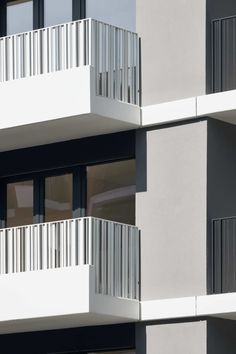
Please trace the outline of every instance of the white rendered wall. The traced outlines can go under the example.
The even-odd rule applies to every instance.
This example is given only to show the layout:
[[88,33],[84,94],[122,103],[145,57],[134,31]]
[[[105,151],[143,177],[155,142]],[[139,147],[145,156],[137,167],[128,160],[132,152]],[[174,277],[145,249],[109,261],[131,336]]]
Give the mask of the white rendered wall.
[[[146,325],[146,349],[145,353],[150,354],[207,354],[207,321],[200,321],[198,322],[191,322],[154,325]],[[137,347],[137,354],[143,354],[143,352]]]
[[[206,223],[207,217],[206,202],[207,194],[206,190],[207,180],[207,121],[194,123],[158,129],[144,132],[146,151],[137,151],[136,158],[138,179],[146,172],[146,185],[136,193],[136,223],[141,231],[141,293],[142,301],[147,300],[202,295],[206,294]],[[145,154],[148,158],[145,163]],[[141,143],[138,139],[137,145]],[[139,179],[137,183],[139,188]]]
[[86,9],[86,18],[92,18],[103,21],[116,26],[131,30],[132,31],[136,32],[136,0],[118,0],[120,1],[114,0],[87,0]]
[[148,105],[205,94],[206,60],[206,0],[137,0],[137,32],[141,38],[142,60],[142,96],[143,105]]

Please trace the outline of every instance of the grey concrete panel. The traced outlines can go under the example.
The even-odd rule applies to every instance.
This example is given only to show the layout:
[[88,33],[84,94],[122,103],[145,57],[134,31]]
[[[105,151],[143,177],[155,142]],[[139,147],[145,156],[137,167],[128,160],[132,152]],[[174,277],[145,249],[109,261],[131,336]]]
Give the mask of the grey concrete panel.
[[[212,260],[211,237],[211,219],[236,216],[236,142],[235,138],[236,134],[236,126],[234,125],[213,119],[208,119],[208,147],[207,160],[208,182],[207,201],[208,209],[207,207],[208,221],[208,292],[211,293],[214,287],[212,281]],[[234,277],[234,274],[228,274],[227,279]],[[217,274],[215,279],[218,279]]]
[[142,55],[142,81],[143,105],[147,105],[204,94],[205,92],[205,66],[206,50],[205,46],[206,28],[206,0],[137,0],[136,14],[137,18],[137,31],[141,37]]
[[146,324],[141,322],[139,323],[137,323],[135,329],[135,338],[136,354],[145,354],[147,353],[146,348]]
[[236,126],[213,119],[209,119],[208,124],[208,215],[209,219],[221,217],[236,216],[236,141]]
[[231,320],[217,319],[212,318],[207,321],[207,354],[236,354],[236,335],[235,337],[236,329],[236,321]]
[[136,131],[136,156],[139,156],[136,160],[136,169],[138,170],[136,182],[136,191],[139,192],[143,192],[147,190],[147,135],[145,130],[144,129],[140,129]]
[[206,191],[207,179],[207,120],[193,123],[154,130],[146,132],[146,147],[147,155],[142,167],[142,154],[137,152],[137,174],[143,175],[142,169],[147,163],[147,182],[146,191],[136,193],[136,222],[141,231],[141,300],[146,300],[189,296],[206,294],[206,220],[207,216],[206,203],[207,196]]
[[207,325],[206,321],[196,321],[198,322],[174,323],[168,324],[150,325],[152,324],[146,326],[146,338],[145,340],[146,346],[145,350],[142,345],[136,347],[136,353],[139,354],[207,354]]

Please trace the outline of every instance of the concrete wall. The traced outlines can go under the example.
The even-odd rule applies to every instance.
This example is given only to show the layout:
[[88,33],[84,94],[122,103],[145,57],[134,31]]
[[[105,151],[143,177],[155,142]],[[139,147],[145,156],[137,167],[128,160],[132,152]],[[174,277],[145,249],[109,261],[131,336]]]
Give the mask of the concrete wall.
[[[207,121],[201,121],[188,124],[141,132],[137,136],[137,167],[136,222],[141,230],[141,296],[143,300],[201,295],[206,293],[206,193],[207,173],[206,169],[207,147]],[[146,157],[142,150],[146,147]],[[144,176],[144,170],[146,170],[146,176]]]
[[196,321],[198,322],[175,323],[152,325],[148,325],[143,329],[145,332],[145,343],[143,346],[138,339],[136,349],[136,353],[139,354],[207,354],[207,325],[206,321]]
[[205,45],[206,11],[206,0],[137,0],[137,31],[141,37],[142,55],[142,77],[143,105],[147,105],[204,94],[205,92],[205,64],[206,52]]

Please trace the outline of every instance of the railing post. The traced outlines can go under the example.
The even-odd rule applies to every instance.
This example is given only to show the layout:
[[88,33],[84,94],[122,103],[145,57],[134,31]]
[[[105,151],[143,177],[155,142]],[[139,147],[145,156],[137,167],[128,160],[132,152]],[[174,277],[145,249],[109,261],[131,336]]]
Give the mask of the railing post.
[[89,30],[88,37],[88,42],[89,40],[88,49],[89,53],[88,54],[88,62],[87,64],[91,66],[93,66],[93,24],[92,19],[89,19],[88,22],[88,32]]

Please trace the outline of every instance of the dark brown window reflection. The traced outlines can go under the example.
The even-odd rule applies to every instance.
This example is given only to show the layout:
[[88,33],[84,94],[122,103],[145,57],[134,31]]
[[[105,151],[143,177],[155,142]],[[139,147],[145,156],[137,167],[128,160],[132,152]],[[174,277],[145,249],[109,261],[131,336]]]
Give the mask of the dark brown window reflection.
[[129,224],[135,224],[135,193],[136,189],[135,174],[135,160],[126,160],[128,161],[123,161],[104,164],[87,167],[87,215]]
[[12,183],[7,184],[7,226],[10,227],[31,224],[33,223],[33,183],[34,182],[31,180]]
[[64,174],[66,175],[52,176],[45,179],[45,221],[47,222],[51,221],[68,219],[72,218],[72,183],[73,178],[71,174]]

